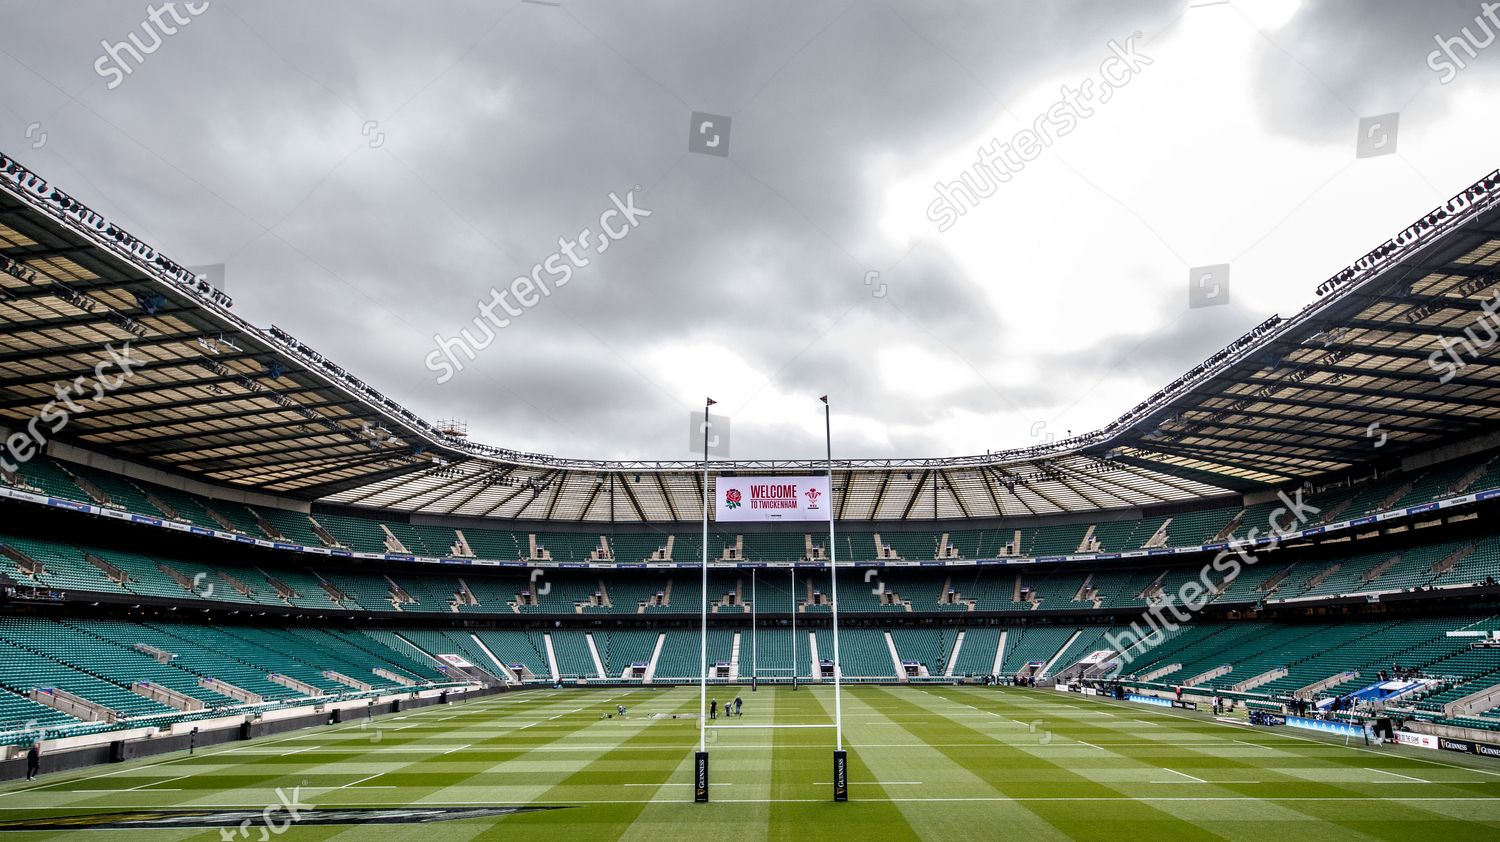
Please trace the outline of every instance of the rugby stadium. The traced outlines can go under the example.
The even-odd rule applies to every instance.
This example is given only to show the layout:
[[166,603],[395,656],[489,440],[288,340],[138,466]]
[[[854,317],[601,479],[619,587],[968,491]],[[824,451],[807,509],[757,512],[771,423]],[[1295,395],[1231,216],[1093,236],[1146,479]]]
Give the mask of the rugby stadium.
[[[705,819],[681,810],[725,810],[708,823],[758,823],[835,836],[851,819],[892,835],[951,822],[1038,822],[1081,835],[1107,802],[1111,832],[1176,833],[1224,819],[1210,809],[1271,811],[1299,827],[1377,822],[1413,837],[1447,825],[1458,839],[1494,823],[1500,775],[1500,535],[1485,523],[1500,492],[1500,373],[1481,354],[1500,247],[1500,172],[1490,174],[1321,284],[1301,313],[1258,326],[1099,432],[985,457],[814,462],[709,462],[711,491],[719,477],[830,475],[834,534],[800,523],[711,524],[703,544],[701,463],[575,461],[482,445],[420,418],[294,336],[238,320],[226,297],[8,157],[3,184],[5,513],[0,533],[5,777],[21,778],[27,749],[41,741],[42,783],[7,784],[5,828],[180,826],[206,811],[260,809],[255,793],[300,790],[310,822],[490,820],[545,838]],[[712,729],[710,807],[692,800],[701,682],[718,705],[750,697],[743,719]],[[818,816],[831,798],[830,742],[773,726],[827,726],[837,714],[849,736],[848,817]],[[1451,353],[1467,365],[1443,383],[1432,372]],[[849,687],[835,712],[835,678]]]
[[238,316],[232,295],[94,208],[91,189],[0,158],[0,828],[16,838],[299,839],[536,839],[956,839],[1016,833],[1039,839],[1494,839],[1500,830],[1500,527],[1500,170],[1484,173],[1328,278],[1306,276],[1303,307],[1262,321],[1095,431],[977,455],[850,458],[838,452],[830,397],[805,399],[827,441],[827,458],[737,459],[713,453],[711,399],[704,404],[700,459],[574,459],[478,441],[464,424],[407,410],[399,382],[319,352],[320,339]]

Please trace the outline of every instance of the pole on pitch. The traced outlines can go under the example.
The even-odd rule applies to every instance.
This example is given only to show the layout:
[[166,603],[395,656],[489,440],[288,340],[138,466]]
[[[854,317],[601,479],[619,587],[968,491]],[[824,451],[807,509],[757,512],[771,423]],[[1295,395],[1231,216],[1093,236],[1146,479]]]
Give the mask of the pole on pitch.
[[752,583],[752,692],[757,690],[758,667],[757,652],[757,636],[756,619],[758,608],[758,603],[756,587],[756,570],[751,567]]
[[829,496],[828,509],[829,531],[829,552],[831,579],[830,597],[832,612],[833,671],[835,702],[836,747],[834,753],[834,802],[848,801],[847,772],[847,755],[844,749],[842,739],[841,676],[838,610],[837,561],[833,497],[833,465],[831,453],[831,412],[827,395],[820,398],[825,408],[825,432]]
[[798,642],[796,632],[796,618],[797,614],[796,603],[797,589],[795,571],[795,562],[790,569],[791,581],[792,612],[791,619],[791,639],[792,644],[791,659],[791,672],[792,688],[795,692],[798,688]]
[[708,532],[709,510],[709,439],[708,434],[709,408],[716,403],[712,398],[706,398],[703,424],[701,428],[704,438],[703,475],[703,509],[700,610],[700,737],[698,749],[695,756],[695,802],[705,803],[709,800],[708,787],[708,757],[706,749],[707,700],[706,693],[707,667],[706,661],[707,649]]

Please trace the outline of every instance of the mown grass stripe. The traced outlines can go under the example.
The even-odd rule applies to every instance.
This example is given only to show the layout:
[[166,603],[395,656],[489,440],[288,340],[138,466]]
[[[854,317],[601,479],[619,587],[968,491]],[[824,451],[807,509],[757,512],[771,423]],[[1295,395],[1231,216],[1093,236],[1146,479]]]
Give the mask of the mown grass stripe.
[[[827,730],[773,732],[774,753],[771,757],[773,785],[771,798],[786,799],[768,806],[772,828],[795,829],[795,836],[788,832],[787,838],[815,840],[884,839],[921,839],[897,806],[887,800],[884,789],[870,782],[876,778],[862,754],[847,743],[849,725],[846,721],[846,750],[848,754],[849,802],[834,804],[832,784],[819,786],[819,782],[832,782],[835,732]],[[806,685],[794,691],[787,687],[777,687],[779,720],[804,723],[833,723],[832,687]],[[846,704],[851,697],[847,688],[844,695]]]
[[[932,742],[954,742],[957,735],[974,744],[974,749],[939,749],[954,762],[968,769],[1002,795],[1031,796],[1055,794],[1063,787],[1072,795],[1118,796],[1127,794],[1115,787],[1094,780],[999,738],[951,719],[942,724],[908,727],[913,735]],[[1107,823],[1094,814],[1083,814],[1054,802],[1022,802],[1023,807],[1072,839],[1162,839],[1181,840],[1226,839],[1208,828],[1181,818],[1151,803],[1131,800],[1118,802],[1118,806],[1110,811]],[[921,707],[909,695],[881,688],[882,705],[897,711]]]
[[[1065,838],[1275,841],[1291,838],[1459,842],[1500,837],[1500,782],[1453,784],[1457,776],[1485,771],[1420,761],[1403,750],[1359,751],[1328,742],[1237,729],[1188,714],[1118,707],[1119,716],[1105,716],[1109,703],[1051,692],[977,688],[846,687],[844,693],[852,802],[831,803],[832,731],[726,731],[710,746],[716,789],[710,805],[691,804],[691,759],[698,735],[696,720],[641,719],[650,710],[697,713],[696,688],[617,691],[572,690],[554,694],[522,694],[415,712],[375,723],[412,725],[372,741],[370,728],[348,723],[182,755],[49,777],[45,791],[19,783],[0,787],[0,818],[186,806],[262,809],[286,781],[334,786],[303,799],[325,806],[556,804],[576,809],[424,826],[294,827],[279,839],[385,842],[435,834],[450,842],[479,838],[660,840],[688,836],[722,842],[768,838],[881,840],[1021,837],[1030,842]],[[748,692],[745,723],[808,723],[831,722],[832,688],[825,686]],[[155,842],[212,837],[210,832],[152,831]],[[632,707],[632,721],[599,719],[619,700]],[[1349,775],[1391,778],[1388,784],[1363,783]],[[26,838],[93,839],[59,832]],[[1225,779],[1277,782],[1235,785]]]
[[[696,719],[655,720],[618,742],[615,749],[594,759],[547,790],[539,800],[565,804],[575,799],[582,805],[574,809],[519,815],[509,821],[506,830],[528,840],[616,839],[626,833],[648,805],[646,797],[634,802],[636,795],[623,787],[624,783],[667,784],[681,765],[680,761],[640,753],[639,749],[652,748],[665,739],[682,746],[685,737],[691,738],[692,748],[696,747],[698,729]],[[697,713],[698,705],[696,694],[669,691],[657,697],[678,713]],[[585,803],[588,799],[605,799],[611,797],[630,803],[605,804]],[[619,720],[605,720],[619,724]]]
[[[1155,711],[1142,711],[1142,715],[1152,717],[1153,733],[1160,729],[1165,735],[1152,748],[1115,751],[1147,768],[1168,769],[1181,776],[1183,770],[1198,772],[1219,771],[1222,782],[1211,781],[1206,785],[1250,796],[1264,797],[1285,794],[1329,798],[1372,795],[1372,787],[1293,776],[1276,770],[1268,761],[1237,759],[1212,750],[1224,748],[1228,728],[1218,723]],[[1410,808],[1377,802],[1357,820],[1329,819],[1323,810],[1306,802],[1285,802],[1284,808],[1300,813],[1309,821],[1332,822],[1369,837],[1391,840],[1409,840],[1412,828],[1424,821],[1441,822],[1452,818],[1445,812],[1421,808],[1426,814],[1414,813]],[[982,694],[991,698],[1045,706],[1059,713],[1105,703],[1046,691],[1006,690],[999,694]],[[1359,755],[1336,748],[1334,754],[1299,754],[1310,774],[1359,768]],[[1173,735],[1189,733],[1217,738],[1218,743],[1176,740]],[[1372,825],[1364,819],[1375,812],[1387,818],[1385,822]],[[1149,785],[1140,791],[1129,790],[1129,794],[1139,797],[1154,794]],[[1128,719],[1116,718],[1117,728],[1129,732]],[[1059,728],[1071,728],[1073,720],[1063,714]],[[1259,784],[1234,783],[1246,780],[1263,781]],[[1317,750],[1321,743],[1304,744]],[[953,691],[931,691],[938,696]],[[1275,761],[1282,769],[1284,760]]]

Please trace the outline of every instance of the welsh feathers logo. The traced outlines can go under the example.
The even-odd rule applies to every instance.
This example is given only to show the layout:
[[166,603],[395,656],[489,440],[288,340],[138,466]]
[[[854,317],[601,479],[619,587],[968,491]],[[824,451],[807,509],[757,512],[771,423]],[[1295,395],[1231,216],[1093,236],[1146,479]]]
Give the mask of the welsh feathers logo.
[[731,509],[735,509],[741,506],[742,502],[742,493],[737,489],[730,489],[725,493],[726,508]]
[[818,499],[822,496],[820,491],[815,488],[810,488],[804,493],[808,500],[809,509],[816,509]]

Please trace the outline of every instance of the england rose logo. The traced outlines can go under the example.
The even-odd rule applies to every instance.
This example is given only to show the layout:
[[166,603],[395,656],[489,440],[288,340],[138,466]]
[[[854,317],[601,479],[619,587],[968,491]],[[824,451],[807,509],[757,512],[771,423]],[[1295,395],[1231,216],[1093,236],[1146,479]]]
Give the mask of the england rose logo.
[[729,489],[725,494],[726,506],[729,509],[735,509],[741,506],[742,500],[741,492],[737,489]]

